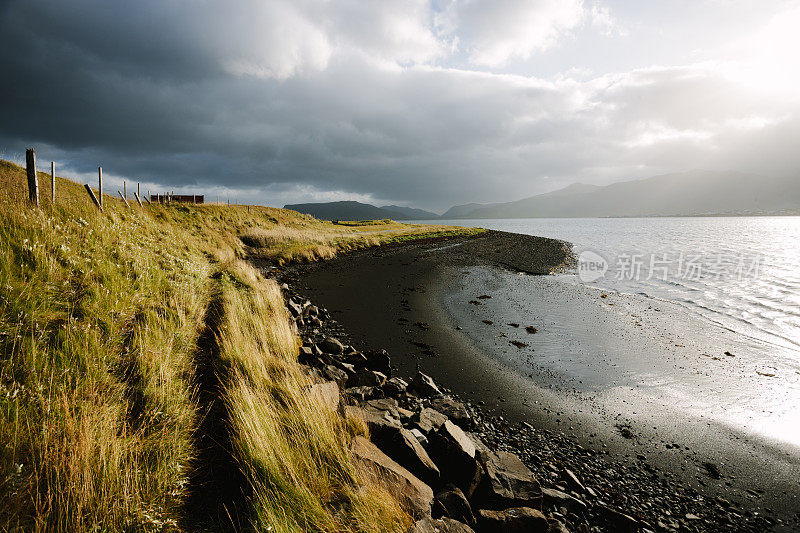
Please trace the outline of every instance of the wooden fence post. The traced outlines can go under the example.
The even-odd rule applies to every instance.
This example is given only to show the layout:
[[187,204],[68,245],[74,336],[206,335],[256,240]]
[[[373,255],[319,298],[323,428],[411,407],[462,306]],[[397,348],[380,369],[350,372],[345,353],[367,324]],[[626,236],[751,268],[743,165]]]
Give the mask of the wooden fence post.
[[29,201],[38,207],[39,205],[38,181],[36,171],[35,154],[34,149],[26,149],[26,167],[29,195]]
[[102,211],[103,198],[102,185],[102,167],[98,167],[98,196],[99,206]]
[[55,166],[54,161],[51,161],[51,205],[55,205]]
[[138,192],[134,192],[134,196],[137,202],[140,207],[144,207],[142,203]]
[[127,187],[126,180],[123,180],[123,191],[124,197],[126,200],[127,196]]
[[121,198],[124,202],[126,206],[130,209],[132,209],[126,198],[121,191],[118,190],[118,193]]
[[91,188],[88,184],[85,184],[84,186],[91,199],[93,202],[98,208],[101,212],[103,210],[102,205],[98,200]]
[[141,197],[140,184],[140,182],[137,182],[137,196],[138,194],[140,198]]

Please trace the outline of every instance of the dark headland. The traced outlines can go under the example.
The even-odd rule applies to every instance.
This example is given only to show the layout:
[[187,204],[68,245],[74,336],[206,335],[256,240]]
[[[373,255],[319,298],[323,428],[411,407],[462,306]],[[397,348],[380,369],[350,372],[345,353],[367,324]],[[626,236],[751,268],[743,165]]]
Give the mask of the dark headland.
[[[519,276],[544,275],[569,267],[574,259],[568,242],[494,231],[473,236],[449,238],[362,250],[321,262],[292,267],[279,273],[293,302],[321,309],[313,319],[300,313],[299,327],[310,353],[332,337],[361,351],[385,349],[391,356],[390,376],[410,382],[420,371],[432,377],[445,395],[445,399],[398,391],[396,386],[348,388],[352,400],[374,410],[367,401],[387,397],[397,399],[404,428],[424,431],[419,412],[432,406],[446,411],[453,402],[464,410],[450,409],[451,418],[469,414],[464,424],[478,440],[492,448],[514,452],[536,476],[544,492],[543,511],[563,523],[569,531],[792,531],[798,529],[797,484],[789,478],[797,465],[795,460],[789,469],[743,444],[704,436],[692,451],[653,431],[647,431],[611,417],[594,416],[597,407],[559,392],[558,374],[523,375],[517,367],[489,354],[489,344],[505,345],[514,356],[538,333],[534,323],[502,323],[487,316],[477,325],[457,320],[445,308],[444,302],[456,288],[475,295],[463,304],[462,315],[490,308],[493,286],[467,286],[470,271],[484,269]],[[566,292],[557,299],[564,309],[581,304],[580,297]],[[589,332],[606,326],[588,317],[584,326]],[[326,362],[312,356],[312,366]],[[473,501],[475,514],[481,503]],[[695,431],[687,426],[684,435]]]

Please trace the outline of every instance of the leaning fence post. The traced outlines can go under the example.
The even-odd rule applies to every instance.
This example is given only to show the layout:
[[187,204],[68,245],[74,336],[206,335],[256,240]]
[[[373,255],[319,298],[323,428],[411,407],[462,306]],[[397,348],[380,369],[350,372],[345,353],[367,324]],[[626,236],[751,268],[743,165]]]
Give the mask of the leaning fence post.
[[102,210],[103,197],[102,186],[102,167],[98,167],[98,196],[99,206]]
[[55,205],[55,166],[54,161],[51,161],[51,205]]
[[138,192],[134,192],[134,196],[137,202],[140,207],[143,207],[140,197]]
[[38,181],[36,171],[35,154],[34,149],[26,149],[26,169],[29,193],[29,201],[38,207],[39,205]]
[[126,206],[130,209],[132,209],[126,198],[121,191],[118,190],[118,193],[121,198],[124,202]]
[[85,184],[84,186],[89,195],[93,202],[101,211],[103,210],[102,205],[98,200],[91,188],[88,184]]

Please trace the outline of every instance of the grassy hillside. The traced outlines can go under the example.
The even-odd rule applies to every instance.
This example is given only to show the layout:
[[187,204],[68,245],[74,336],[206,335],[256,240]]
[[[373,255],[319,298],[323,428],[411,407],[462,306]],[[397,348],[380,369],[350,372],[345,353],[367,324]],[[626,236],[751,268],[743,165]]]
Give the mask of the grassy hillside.
[[252,266],[248,258],[275,264],[329,257],[342,250],[460,230],[382,223],[377,225],[337,226],[286,210],[238,206],[151,206],[129,209],[119,200],[106,195],[102,214],[93,206],[82,187],[59,177],[56,207],[50,207],[49,177],[41,174],[42,208],[33,208],[24,201],[25,179],[22,168],[0,161],[0,477],[0,530],[173,530],[254,526],[275,531],[401,531],[410,521],[390,495],[360,479],[344,450],[353,434],[364,431],[363,425],[320,407],[304,392],[310,383],[295,361],[298,347],[278,286]]

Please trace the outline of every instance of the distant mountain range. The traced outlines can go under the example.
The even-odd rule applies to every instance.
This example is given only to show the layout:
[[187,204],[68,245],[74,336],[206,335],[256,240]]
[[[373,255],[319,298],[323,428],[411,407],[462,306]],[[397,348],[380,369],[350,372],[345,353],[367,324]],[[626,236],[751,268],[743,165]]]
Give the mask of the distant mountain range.
[[284,207],[325,219],[357,220],[389,218],[397,220],[493,218],[673,216],[785,214],[800,214],[800,180],[796,178],[772,178],[736,172],[694,171],[662,175],[645,179],[619,182],[603,186],[576,183],[562,189],[507,203],[483,204],[476,203],[454,206],[440,216],[428,211],[398,206],[377,207],[356,202],[337,202],[288,205]]
[[286,204],[284,208],[311,215],[322,220],[377,220],[382,219],[405,220],[414,220],[435,219],[440,218],[437,214],[419,209],[397,206],[389,206],[379,207],[354,201],[339,201],[335,202],[294,204]]
[[735,172],[692,171],[662,175],[640,180],[618,182],[605,186],[574,184],[562,189],[516,201],[478,208],[455,218],[604,217],[719,215],[780,214],[800,211],[800,184],[796,178],[777,179]]
[[439,214],[424,210],[415,208],[392,205],[382,206],[381,209],[399,213],[407,217],[406,220],[426,220],[439,218]]

